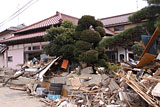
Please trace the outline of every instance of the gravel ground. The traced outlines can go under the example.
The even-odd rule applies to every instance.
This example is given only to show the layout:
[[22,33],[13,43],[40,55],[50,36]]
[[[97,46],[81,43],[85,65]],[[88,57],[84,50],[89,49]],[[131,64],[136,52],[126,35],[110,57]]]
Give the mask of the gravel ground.
[[46,107],[44,103],[39,101],[39,98],[37,98],[33,96],[29,96],[23,91],[9,89],[8,87],[1,87],[0,90],[0,107]]

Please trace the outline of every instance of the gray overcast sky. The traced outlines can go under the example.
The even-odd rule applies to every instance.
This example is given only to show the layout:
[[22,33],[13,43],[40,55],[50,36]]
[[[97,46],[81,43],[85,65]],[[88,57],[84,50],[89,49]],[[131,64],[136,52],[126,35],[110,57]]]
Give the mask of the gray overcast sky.
[[[55,15],[56,11],[73,16],[80,18],[83,15],[91,15],[96,17],[97,18],[102,18],[128,13],[137,11],[137,3],[138,5],[138,10],[148,5],[147,4],[144,0],[40,0],[34,4],[13,20],[0,27],[0,31],[1,31],[11,26],[16,26],[16,25],[24,23],[25,25],[29,25],[36,22],[44,19],[51,16]],[[0,22],[1,22],[7,18],[15,12],[30,0],[1,0],[0,5],[0,14],[1,12]]]

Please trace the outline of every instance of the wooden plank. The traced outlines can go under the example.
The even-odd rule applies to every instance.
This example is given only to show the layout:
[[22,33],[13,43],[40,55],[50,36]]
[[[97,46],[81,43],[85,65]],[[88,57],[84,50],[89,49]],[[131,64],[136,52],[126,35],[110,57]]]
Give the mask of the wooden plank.
[[154,78],[153,77],[151,78],[142,77],[143,79],[148,80],[159,82],[160,82],[160,79]]
[[155,106],[153,107],[158,107],[157,102],[156,104],[156,100],[155,100],[147,94],[141,90],[144,90],[142,89],[141,88],[136,81],[131,80],[127,79],[123,74],[114,73],[119,76],[124,80],[125,80],[128,85],[139,95],[150,105]]
[[26,88],[24,87],[8,87],[11,89],[15,90],[26,91]]
[[160,68],[158,68],[154,74],[153,77],[159,76],[160,74]]
[[157,56],[152,54],[146,53],[145,53],[138,64],[135,66],[139,68],[142,67],[143,67],[151,63],[156,57]]

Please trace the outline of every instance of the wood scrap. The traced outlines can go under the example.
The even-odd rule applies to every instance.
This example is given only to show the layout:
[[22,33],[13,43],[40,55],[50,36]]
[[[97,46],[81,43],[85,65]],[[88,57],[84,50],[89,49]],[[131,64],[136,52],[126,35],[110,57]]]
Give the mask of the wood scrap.
[[26,88],[24,87],[18,87],[14,86],[16,87],[11,86],[8,88],[15,90],[26,91]]
[[40,101],[43,102],[49,106],[53,106],[52,100],[50,100],[47,98],[40,98]]
[[142,77],[143,79],[153,81],[160,82],[160,79],[158,79],[153,77],[149,78],[146,77]]
[[156,100],[149,96],[149,95],[142,91],[143,89],[142,90],[141,86],[138,86],[140,85],[135,82],[137,81],[130,80],[125,77],[126,76],[122,74],[114,73],[119,76],[124,80],[125,80],[128,85],[138,94],[150,105],[154,106],[155,107],[159,107],[157,103],[158,100]]

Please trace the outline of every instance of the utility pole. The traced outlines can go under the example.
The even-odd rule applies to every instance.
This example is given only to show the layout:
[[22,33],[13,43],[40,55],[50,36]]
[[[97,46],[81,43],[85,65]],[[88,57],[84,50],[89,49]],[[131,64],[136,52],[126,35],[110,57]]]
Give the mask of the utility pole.
[[137,10],[138,12],[138,0],[136,0]]

